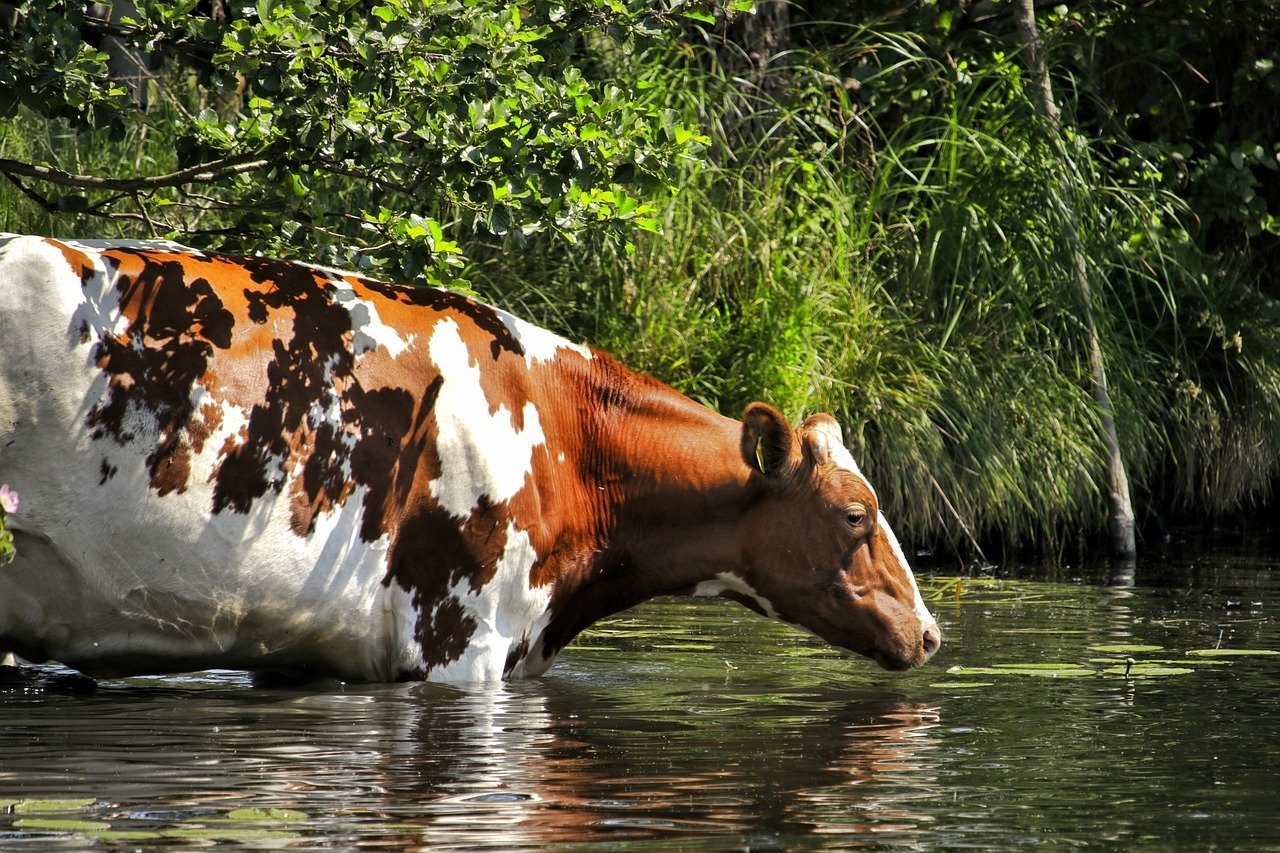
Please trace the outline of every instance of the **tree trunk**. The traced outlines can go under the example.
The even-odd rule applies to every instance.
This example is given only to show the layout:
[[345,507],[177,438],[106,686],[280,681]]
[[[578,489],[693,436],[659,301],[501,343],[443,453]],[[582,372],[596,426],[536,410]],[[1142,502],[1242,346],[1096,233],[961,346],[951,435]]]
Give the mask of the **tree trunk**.
[[784,96],[790,77],[788,69],[777,60],[790,49],[791,0],[758,0],[753,12],[733,14],[722,8],[716,12],[716,23],[709,28],[699,24],[685,25],[689,39],[705,39],[714,51],[714,61],[726,79],[732,80],[736,94],[730,97],[731,119],[726,124],[729,141],[737,156],[743,156],[763,140],[774,120],[771,116],[778,101]]
[[[1109,523],[1113,557],[1132,558],[1136,552],[1135,525],[1131,495],[1126,468],[1119,444],[1113,407],[1109,393],[1104,360],[1095,318],[1095,305],[1088,267],[1079,240],[1078,221],[1073,203],[1069,199],[1065,202],[1066,218],[1063,236],[1070,252],[1088,340],[1092,393],[1099,410],[1108,462],[1110,501]],[[1060,112],[1054,98],[1043,49],[1035,22],[1033,0],[1013,0],[1012,7],[1016,27],[1022,43],[1037,109],[1046,122],[1051,144],[1059,154],[1066,155],[1060,125]]]
[[[130,48],[122,37],[109,33],[101,36],[101,47],[108,55],[108,72],[111,79],[122,84],[129,92],[134,104],[144,111],[148,109],[152,98],[152,88],[159,85],[160,58],[158,52],[145,53]],[[93,3],[89,7],[89,13],[109,25],[117,24],[123,19],[138,17],[138,11],[132,0],[112,0],[108,2]]]

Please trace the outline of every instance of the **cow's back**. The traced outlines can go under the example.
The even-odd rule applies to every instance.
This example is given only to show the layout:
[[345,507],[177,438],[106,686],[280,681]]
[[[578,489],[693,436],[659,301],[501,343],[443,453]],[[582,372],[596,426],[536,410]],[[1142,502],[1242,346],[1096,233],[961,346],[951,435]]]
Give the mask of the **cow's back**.
[[19,560],[0,572],[0,642],[35,657],[51,657],[100,673],[227,666],[311,669],[358,678],[495,677],[493,660],[505,660],[546,606],[545,596],[529,584],[535,553],[527,511],[535,456],[545,465],[548,423],[531,397],[536,368],[568,345],[486,306],[440,291],[391,288],[332,271],[255,258],[223,258],[169,245],[73,244],[19,237],[0,247],[0,476],[20,491],[23,511],[10,520],[18,532]]

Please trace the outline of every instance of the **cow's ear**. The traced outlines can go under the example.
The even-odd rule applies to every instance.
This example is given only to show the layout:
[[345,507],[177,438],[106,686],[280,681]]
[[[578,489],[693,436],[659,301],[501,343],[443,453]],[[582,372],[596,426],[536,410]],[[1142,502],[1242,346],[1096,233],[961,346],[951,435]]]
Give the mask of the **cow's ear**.
[[802,463],[803,455],[798,437],[785,416],[773,407],[761,402],[752,402],[744,412],[741,450],[743,458],[748,466],[760,472],[769,480],[782,484],[790,480]]
[[804,442],[816,466],[824,465],[831,461],[835,448],[843,446],[843,440],[839,423],[832,416],[825,414],[815,414],[804,422],[800,430]]

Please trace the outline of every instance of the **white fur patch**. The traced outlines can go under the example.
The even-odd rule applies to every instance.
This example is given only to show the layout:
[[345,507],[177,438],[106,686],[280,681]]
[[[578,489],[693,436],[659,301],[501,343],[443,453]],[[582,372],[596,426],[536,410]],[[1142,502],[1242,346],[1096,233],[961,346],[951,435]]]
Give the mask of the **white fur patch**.
[[914,594],[914,609],[921,622],[923,628],[927,629],[936,625],[936,621],[925,604],[907,559],[895,534],[881,512],[878,519],[878,524],[883,530],[895,556],[906,575],[910,580]]
[[696,585],[693,595],[703,597],[716,597],[727,591],[732,591],[748,597],[756,602],[763,612],[771,618],[779,618],[778,614],[771,603],[761,595],[743,579],[730,572],[719,572],[714,580],[703,581]]
[[352,342],[354,353],[358,355],[381,347],[385,348],[393,359],[397,357],[414,343],[415,335],[401,337],[398,331],[384,323],[373,304],[358,297],[350,283],[340,278],[335,278],[329,283],[334,287],[333,301],[346,309],[351,319],[353,334]]
[[[843,443],[843,439],[839,426],[831,422],[823,421],[815,425],[813,431],[820,436],[823,443],[831,460],[836,466],[849,471],[866,480],[859,467]],[[868,488],[872,488],[873,495],[875,490],[867,482]]]
[[545,442],[537,409],[531,401],[522,409],[524,429],[517,429],[510,411],[502,404],[493,412],[482,388],[480,366],[473,359],[461,336],[457,322],[447,317],[436,324],[429,346],[430,357],[440,370],[443,380],[434,408],[438,432],[436,447],[441,466],[441,476],[430,483],[431,493],[445,510],[460,518],[467,518],[483,496],[495,504],[508,501],[518,493],[531,473],[533,449]]
[[531,367],[535,362],[550,360],[557,357],[562,349],[572,352],[586,359],[592,359],[590,351],[586,346],[573,343],[549,331],[533,325],[499,309],[493,309],[504,324],[519,343],[524,351],[526,364]]
[[532,588],[529,581],[532,568],[537,556],[527,533],[508,523],[504,551],[498,562],[494,577],[479,590],[472,588],[469,580],[462,580],[453,587],[445,601],[456,600],[477,625],[466,650],[459,659],[427,673],[430,680],[451,681],[491,681],[501,679],[509,653],[523,641],[539,635],[549,621],[550,587]]
[[172,241],[160,239],[148,240],[126,239],[94,240],[95,239],[83,240],[61,239],[56,241],[95,257],[102,251],[110,249],[153,250],[204,257],[204,252]]

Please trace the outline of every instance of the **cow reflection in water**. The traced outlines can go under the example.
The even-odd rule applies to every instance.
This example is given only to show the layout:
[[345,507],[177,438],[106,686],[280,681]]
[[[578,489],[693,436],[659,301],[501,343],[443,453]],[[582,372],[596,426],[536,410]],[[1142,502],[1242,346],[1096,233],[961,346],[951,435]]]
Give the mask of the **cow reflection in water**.
[[665,682],[633,671],[618,678],[560,679],[499,684],[471,691],[429,684],[361,688],[339,693],[231,689],[109,688],[98,695],[91,720],[82,701],[42,704],[32,713],[34,698],[8,702],[10,724],[0,728],[0,748],[13,797],[96,799],[114,828],[153,830],[199,822],[245,807],[296,809],[309,815],[304,825],[288,828],[330,845],[335,838],[382,842],[397,849],[476,849],[500,839],[507,847],[552,849],[630,841],[661,846],[677,838],[736,839],[779,838],[789,846],[808,836],[918,827],[934,780],[928,756],[936,744],[937,713],[917,703],[819,687],[765,697],[729,680],[710,692],[668,692]]
[[401,841],[431,849],[470,848],[492,842],[496,831],[513,847],[556,847],[626,840],[657,843],[686,835],[725,838],[840,834],[909,829],[921,823],[914,805],[934,780],[925,755],[935,742],[930,732],[938,725],[937,709],[904,700],[831,697],[830,712],[812,712],[812,690],[803,704],[771,706],[743,695],[742,714],[727,719],[714,713],[691,719],[688,704],[678,703],[659,713],[553,685],[524,683],[473,693],[456,693],[432,685],[411,688],[421,702],[397,705],[405,714],[394,742],[376,770],[391,805],[380,817],[417,825]]

